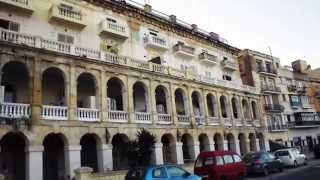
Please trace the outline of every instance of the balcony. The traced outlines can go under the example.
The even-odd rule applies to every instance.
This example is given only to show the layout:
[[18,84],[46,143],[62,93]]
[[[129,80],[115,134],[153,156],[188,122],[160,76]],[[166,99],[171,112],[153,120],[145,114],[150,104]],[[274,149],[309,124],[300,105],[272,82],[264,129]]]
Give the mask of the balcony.
[[289,92],[293,92],[297,91],[297,86],[295,85],[291,85],[293,84],[289,85],[288,84],[287,88]]
[[108,121],[113,122],[120,123],[124,123],[128,122],[128,113],[125,111],[120,111],[112,110],[108,112]]
[[297,92],[300,93],[305,93],[306,91],[306,87],[302,86],[298,86],[297,88]]
[[274,125],[270,125],[267,127],[269,132],[281,132],[288,131],[288,125],[286,124],[272,124]]
[[152,123],[151,118],[151,114],[146,112],[136,112],[134,113],[135,117],[135,123],[147,124],[151,124]]
[[158,114],[158,124],[172,124],[172,119],[170,114]]
[[229,118],[223,118],[224,122],[224,126],[226,126],[231,127],[232,125],[232,120]]
[[34,8],[33,5],[32,0],[0,0],[0,6],[4,8],[4,9],[8,9],[13,11],[16,12],[20,12],[25,14],[29,16],[34,12]]
[[0,117],[5,118],[10,118],[8,119],[15,118],[29,118],[31,113],[30,112],[30,106],[29,104],[15,103],[2,102],[1,104],[0,102]]
[[68,111],[67,107],[63,106],[57,106],[43,105],[42,108],[42,119],[47,120],[67,120],[68,118]]
[[238,118],[239,119],[235,119],[235,124],[238,128],[239,127],[243,126],[243,122],[242,119]]
[[144,41],[145,47],[150,48],[156,49],[161,51],[165,51],[168,50],[168,47],[166,39],[162,37],[152,35],[148,35],[144,37]]
[[128,38],[129,36],[129,34],[127,26],[116,22],[112,22],[107,20],[103,20],[99,25],[100,30],[99,30],[101,35],[102,34],[108,35],[113,37],[118,38],[123,40]]
[[77,114],[78,120],[82,121],[91,122],[98,122],[100,119],[99,112],[101,112],[97,109],[87,108],[77,108]]
[[185,45],[184,43],[178,42],[177,44],[173,46],[173,52],[177,55],[187,58],[192,58],[196,55],[194,55],[195,50],[196,49],[190,46]]
[[205,117],[201,116],[195,116],[195,120],[198,126],[199,125],[205,125],[206,124]]
[[209,65],[216,65],[218,62],[217,57],[206,52],[203,52],[199,54],[200,63],[201,62],[202,62]]
[[262,84],[261,86],[261,90],[263,93],[278,94],[282,91],[281,90],[280,87],[279,87],[272,85]]
[[220,121],[218,117],[208,117],[208,125],[212,125],[215,126],[220,125]]
[[177,119],[179,124],[188,125],[190,124],[190,119],[188,115],[177,115]]
[[284,111],[284,107],[282,105],[276,104],[271,105],[273,104],[266,104],[268,105],[264,105],[266,106],[264,107],[267,112],[283,112]]
[[320,121],[318,120],[297,120],[294,122],[289,123],[289,127],[292,128],[305,128],[320,127]]
[[260,66],[258,66],[257,71],[262,74],[267,75],[276,76],[277,75],[277,71],[273,68],[270,68],[270,69]]
[[76,27],[83,28],[87,25],[86,19],[85,18],[83,14],[78,10],[76,10],[72,7],[68,7],[70,6],[65,7],[64,5],[53,5],[50,10],[50,16],[49,18],[51,22],[61,23],[65,25],[71,24],[72,25]]
[[261,121],[259,120],[254,120],[253,123],[254,127],[261,127]]
[[238,69],[236,63],[228,60],[223,60],[225,61],[221,61],[221,65],[223,69],[230,71],[236,71]]
[[255,124],[254,123],[253,121],[249,119],[245,119],[245,124],[247,127],[251,127]]

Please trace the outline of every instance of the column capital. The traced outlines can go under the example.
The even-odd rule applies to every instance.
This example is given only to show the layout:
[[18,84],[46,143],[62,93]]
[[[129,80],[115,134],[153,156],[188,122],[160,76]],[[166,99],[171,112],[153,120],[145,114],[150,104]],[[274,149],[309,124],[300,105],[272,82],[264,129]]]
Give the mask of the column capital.
[[43,152],[44,151],[44,147],[41,145],[33,145],[29,146],[26,146],[25,148],[25,152]]
[[79,145],[67,145],[69,146],[65,146],[64,149],[66,151],[81,151],[81,146]]
[[98,150],[112,150],[113,147],[112,144],[102,144],[98,146]]
[[155,148],[162,148],[163,146],[163,144],[161,143],[155,143]]

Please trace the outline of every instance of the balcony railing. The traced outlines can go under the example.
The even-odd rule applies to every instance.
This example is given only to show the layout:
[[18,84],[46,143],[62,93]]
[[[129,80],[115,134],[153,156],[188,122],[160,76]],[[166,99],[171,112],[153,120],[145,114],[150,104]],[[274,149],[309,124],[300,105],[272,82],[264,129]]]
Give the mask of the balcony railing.
[[288,129],[288,125],[286,124],[272,124],[274,125],[270,125],[269,124],[268,129],[270,132],[277,131],[287,131]]
[[284,111],[284,107],[282,105],[276,104],[266,104],[265,106],[265,110],[269,112],[283,112]]
[[20,11],[18,12],[22,12],[28,14],[26,15],[31,15],[34,11],[33,3],[32,2],[31,4],[32,0],[0,0],[0,3],[1,7],[6,8],[13,8]]
[[172,119],[170,114],[158,114],[158,123],[161,124],[171,124],[172,123]]
[[293,92],[297,91],[297,86],[295,85],[290,84],[292,85],[287,85],[287,88],[289,92]]
[[119,111],[111,110],[113,111],[109,111],[108,114],[108,120],[111,122],[117,122],[121,123],[128,122],[128,113],[125,111]]
[[320,121],[318,120],[295,120],[294,122],[290,122],[289,125],[290,128],[295,128],[310,127],[319,127],[320,125]]
[[243,126],[243,122],[242,119],[238,118],[239,119],[235,119],[235,124],[238,128],[239,127]]
[[0,102],[0,117],[11,118],[29,118],[30,116],[30,106],[29,104],[15,103],[2,102],[1,104]]
[[68,108],[64,106],[57,106],[43,105],[42,108],[42,118],[45,120],[67,120],[68,118]]
[[190,46],[188,46],[182,43],[177,43],[177,44],[173,46],[173,50],[176,54],[191,58],[195,57],[194,56],[194,54],[195,48],[194,48]]
[[221,64],[224,69],[234,71],[238,69],[236,63],[229,60],[223,60],[225,61],[221,61]]
[[79,28],[83,28],[85,27],[87,22],[86,21],[84,17],[84,16],[80,10],[77,10],[72,7],[71,8],[67,7],[65,7],[62,5],[53,5],[50,10],[50,21],[61,22],[69,24],[71,24],[81,27]]
[[257,127],[261,127],[261,121],[259,120],[254,120],[253,123],[254,126]]
[[227,126],[232,126],[232,120],[229,118],[223,118],[224,120],[224,125]]
[[149,47],[161,50],[167,50],[168,48],[167,42],[165,38],[157,36],[149,35],[144,37],[144,42],[147,48],[148,47]]
[[98,109],[86,108],[77,108],[77,114],[78,120],[83,121],[91,122],[95,122],[99,121],[100,118],[99,114],[100,114]]
[[151,115],[150,113],[142,112],[135,112],[135,123],[141,123],[150,124],[152,123],[151,119]]
[[129,34],[127,26],[124,25],[116,22],[112,22],[107,20],[103,20],[100,24],[100,33],[115,36],[124,39],[128,38],[129,36]]
[[249,119],[245,119],[245,125],[251,127],[253,126],[254,122],[253,121]]
[[277,72],[274,68],[268,69],[264,67],[260,66],[260,68],[258,65],[258,69],[257,69],[259,73],[265,73],[273,75],[276,75],[277,73]]
[[190,124],[190,119],[188,115],[177,115],[177,119],[179,124]]
[[198,125],[205,125],[206,124],[205,117],[201,116],[195,116],[195,120]]
[[217,117],[208,117],[208,125],[220,125],[220,119]]
[[252,93],[257,93],[258,89],[251,87],[246,86],[239,84],[235,84],[229,81],[228,82],[211,78],[198,74],[192,74],[188,73],[188,70],[183,70],[171,67],[165,65],[157,64],[140,60],[125,56],[121,56],[113,54],[98,50],[77,46],[73,44],[64,43],[52,40],[50,40],[37,36],[20,33],[15,32],[0,28],[0,40],[16,44],[26,45],[32,47],[38,48],[71,55],[84,57],[96,60],[110,63],[149,71],[156,72],[173,76],[183,78],[189,79],[193,79],[214,85],[220,86]]
[[272,85],[262,84],[261,87],[261,91],[263,92],[276,93],[280,93],[281,91],[280,87],[279,87]]
[[199,54],[199,58],[201,61],[206,63],[207,64],[217,64],[218,61],[216,56],[213,55],[206,52],[203,52]]

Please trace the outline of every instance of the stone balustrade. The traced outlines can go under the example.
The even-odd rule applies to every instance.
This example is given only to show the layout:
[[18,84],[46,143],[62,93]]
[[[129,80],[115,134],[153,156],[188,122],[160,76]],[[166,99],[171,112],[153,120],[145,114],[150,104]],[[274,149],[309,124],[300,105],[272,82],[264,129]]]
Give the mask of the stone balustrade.
[[94,122],[99,121],[100,117],[99,118],[100,111],[98,109],[86,108],[77,108],[77,114],[78,120],[83,121]]
[[0,103],[0,117],[11,118],[25,118],[23,117],[29,118],[30,116],[30,106],[29,104],[15,103],[11,103],[4,102]]
[[190,117],[187,115],[177,115],[178,123],[181,124],[190,124]]
[[57,106],[43,105],[42,108],[42,118],[46,120],[67,120],[68,118],[68,108],[64,106]]
[[152,123],[151,118],[151,114],[146,112],[135,112],[135,122],[138,123],[144,123],[148,124]]
[[109,111],[108,114],[108,120],[112,122],[128,122],[128,112],[122,111],[117,111],[111,110],[113,111]]
[[172,119],[170,114],[158,114],[158,123],[161,124],[171,124],[172,123]]

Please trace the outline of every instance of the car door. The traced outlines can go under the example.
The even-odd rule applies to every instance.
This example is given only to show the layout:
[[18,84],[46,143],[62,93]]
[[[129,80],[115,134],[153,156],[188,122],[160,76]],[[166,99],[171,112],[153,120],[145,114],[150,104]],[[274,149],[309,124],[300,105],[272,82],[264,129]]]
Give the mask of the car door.
[[277,171],[280,165],[280,161],[278,159],[277,160],[275,156],[269,153],[267,154],[268,156],[268,158],[271,164],[272,168],[273,171]]
[[303,165],[304,163],[304,157],[300,152],[299,150],[295,149],[296,157],[297,155],[298,163],[299,165]]
[[234,169],[234,161],[232,155],[224,155],[223,157],[224,163],[225,175],[229,178],[227,179],[231,178],[231,179],[235,177],[236,175],[236,169]]
[[168,179],[173,180],[187,180],[192,179],[192,176],[187,176],[187,174],[191,174],[190,173],[181,168],[177,166],[166,166],[167,173],[168,177]]
[[[165,168],[163,167],[159,167],[152,169],[150,177],[153,179],[151,180],[167,180],[168,178],[168,176]],[[149,177],[147,177],[146,180],[149,180]]]
[[266,166],[268,170],[269,171],[273,171],[274,168],[273,167],[274,165],[272,160],[268,155],[268,153],[263,153],[261,156],[262,161],[263,161]]

